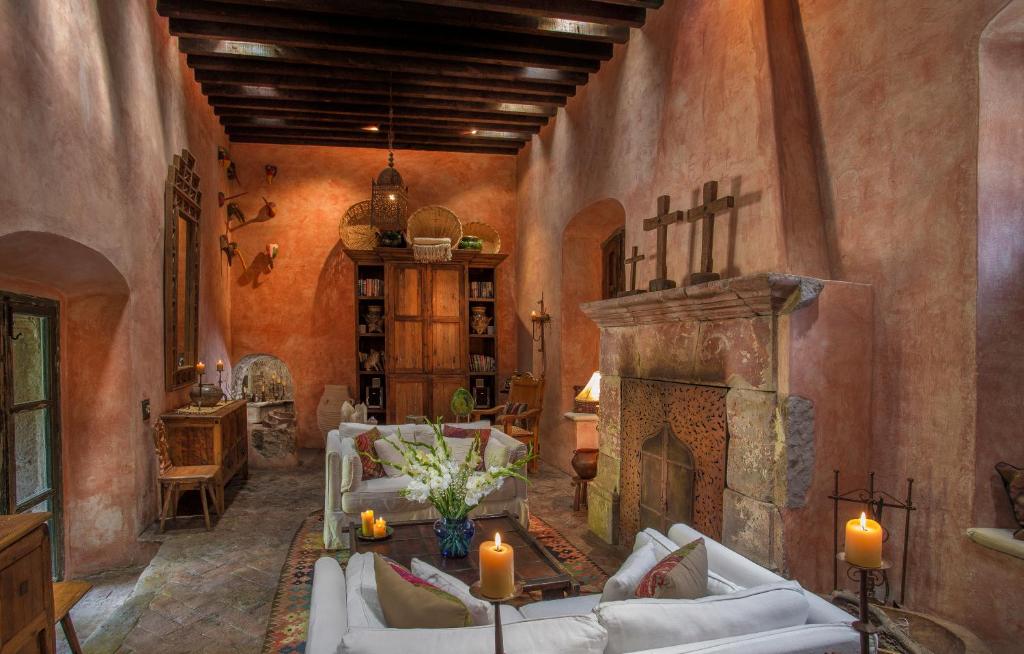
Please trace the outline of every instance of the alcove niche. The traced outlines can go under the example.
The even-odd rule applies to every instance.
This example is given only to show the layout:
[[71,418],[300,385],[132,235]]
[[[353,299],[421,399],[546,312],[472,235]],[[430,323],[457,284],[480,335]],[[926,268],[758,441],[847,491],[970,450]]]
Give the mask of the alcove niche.
[[273,355],[260,353],[243,356],[232,369],[231,397],[247,400],[247,418],[250,465],[259,468],[276,468],[298,466],[298,459],[296,439],[297,419],[294,403],[295,384],[288,366],[281,360]]

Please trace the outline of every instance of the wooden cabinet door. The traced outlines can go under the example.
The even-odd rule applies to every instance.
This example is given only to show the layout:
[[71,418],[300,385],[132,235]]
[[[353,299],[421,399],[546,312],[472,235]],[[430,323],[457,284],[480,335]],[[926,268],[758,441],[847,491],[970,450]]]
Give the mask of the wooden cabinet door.
[[388,424],[405,424],[407,416],[430,416],[429,396],[428,392],[430,385],[428,378],[421,376],[390,375],[388,381]]
[[425,325],[427,313],[424,301],[425,293],[425,266],[418,264],[388,264],[386,275],[388,304],[386,312],[387,345],[385,355],[387,373],[414,373],[426,371],[425,346]]
[[430,267],[429,292],[430,319],[429,328],[429,370],[434,373],[465,373],[467,369],[468,343],[467,330],[465,319],[466,307],[465,280],[465,270],[463,266],[438,264]]
[[445,422],[454,422],[456,418],[451,409],[451,399],[455,391],[461,387],[468,388],[468,379],[462,376],[448,377],[437,376],[433,378],[431,389],[431,406],[432,410],[430,414],[431,421],[442,415]]

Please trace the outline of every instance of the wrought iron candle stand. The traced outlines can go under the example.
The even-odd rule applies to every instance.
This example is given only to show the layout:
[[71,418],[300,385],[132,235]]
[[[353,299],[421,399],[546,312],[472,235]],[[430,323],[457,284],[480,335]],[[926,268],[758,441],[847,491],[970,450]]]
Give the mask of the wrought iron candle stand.
[[[904,604],[908,564],[908,543],[910,532],[910,513],[916,510],[912,500],[913,478],[907,478],[906,499],[902,501],[890,494],[875,488],[874,472],[869,473],[868,487],[855,489],[841,494],[839,490],[840,470],[834,470],[834,491],[829,497],[833,502],[833,592],[839,589],[839,561],[844,560],[840,556],[839,531],[840,524],[839,515],[840,502],[860,504],[865,506],[870,517],[883,525],[883,543],[888,542],[890,533],[885,527],[882,519],[885,508],[904,512],[904,529],[900,553],[900,578],[899,601],[892,599],[892,606],[900,607]],[[855,566],[847,573],[850,579],[861,583],[861,603],[866,602],[865,598],[875,597],[877,588],[883,588],[883,594],[880,603],[884,605],[890,601],[891,587],[888,571],[892,565],[886,565],[869,575],[860,574],[857,579]]]
[[[869,609],[869,587],[877,586],[892,564],[882,559],[881,566],[872,568],[860,566],[850,563],[850,572],[855,574],[859,583],[859,619],[852,624],[852,628],[860,634],[860,654],[870,654],[870,641],[872,635],[882,630],[871,623]],[[836,564],[840,561],[846,562],[845,553],[838,553],[836,557]]]

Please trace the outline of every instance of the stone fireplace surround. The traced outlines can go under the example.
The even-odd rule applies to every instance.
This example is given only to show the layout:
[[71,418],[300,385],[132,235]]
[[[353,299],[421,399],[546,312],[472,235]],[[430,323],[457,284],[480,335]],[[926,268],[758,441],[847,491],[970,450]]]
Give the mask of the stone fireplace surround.
[[[871,413],[872,294],[870,286],[772,273],[764,273],[674,289],[588,303],[580,307],[600,328],[601,409],[598,428],[600,456],[598,476],[590,487],[588,519],[591,530],[606,542],[630,544],[638,528],[639,444],[665,422],[690,448],[710,440],[700,436],[700,427],[686,424],[700,398],[725,396],[726,441],[723,453],[705,452],[705,470],[696,472],[694,526],[758,563],[801,580],[804,585],[819,591],[831,587],[832,528],[831,493],[832,470],[839,468],[846,475],[865,475],[869,464]],[[724,454],[724,485],[718,467]],[[718,475],[717,488],[709,484]]]

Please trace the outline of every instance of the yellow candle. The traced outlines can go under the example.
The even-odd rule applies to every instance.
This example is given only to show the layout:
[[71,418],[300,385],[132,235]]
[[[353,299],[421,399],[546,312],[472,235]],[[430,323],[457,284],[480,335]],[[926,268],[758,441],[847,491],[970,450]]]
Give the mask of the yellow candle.
[[496,533],[494,541],[486,541],[481,544],[479,552],[480,592],[484,596],[494,598],[503,598],[512,594],[514,590],[514,554],[513,549],[509,544],[502,544],[500,534]]
[[224,364],[223,360],[218,359],[216,363],[216,368],[219,372],[224,370]]
[[373,535],[374,515],[373,510],[366,510],[361,512],[362,532],[363,536],[369,537]]
[[387,534],[387,527],[385,519],[381,517],[375,520],[373,526],[373,536],[376,538],[384,538]]
[[882,548],[883,532],[879,522],[866,518],[866,514],[862,512],[859,519],[853,519],[847,522],[846,529],[845,556],[847,563],[866,568],[879,568],[882,563]]
[[198,374],[203,374],[205,371],[206,365],[201,361],[200,361],[195,365],[195,369]]

